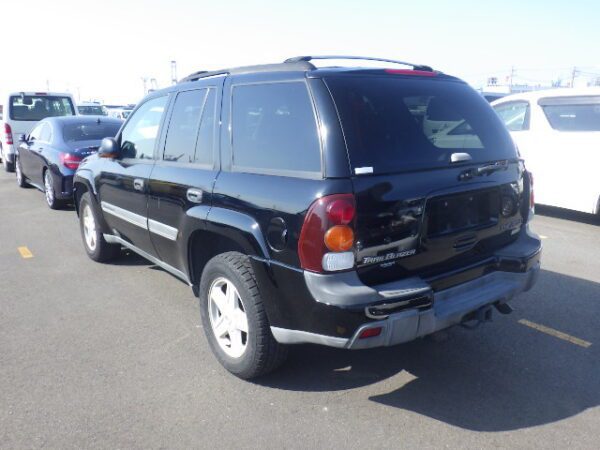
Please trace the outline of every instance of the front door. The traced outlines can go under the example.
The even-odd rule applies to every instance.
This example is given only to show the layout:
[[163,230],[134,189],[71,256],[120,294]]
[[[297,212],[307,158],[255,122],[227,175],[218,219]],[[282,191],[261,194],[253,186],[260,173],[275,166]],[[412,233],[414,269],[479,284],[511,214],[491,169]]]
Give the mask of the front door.
[[218,172],[218,158],[214,158],[217,133],[217,106],[220,102],[219,79],[212,79],[209,85],[201,85],[194,89],[179,92],[173,103],[164,142],[158,153],[157,161],[149,180],[148,222],[151,239],[160,259],[174,268],[185,272],[187,264],[185,248],[187,244],[186,225],[197,219],[203,220],[207,215],[211,202],[212,188]]
[[116,235],[152,256],[157,255],[149,238],[147,218],[147,198],[148,180],[155,161],[155,148],[159,139],[160,127],[168,101],[168,95],[149,99],[137,109],[124,127],[118,138],[121,148],[121,158],[107,161],[97,181],[101,207],[106,221]]

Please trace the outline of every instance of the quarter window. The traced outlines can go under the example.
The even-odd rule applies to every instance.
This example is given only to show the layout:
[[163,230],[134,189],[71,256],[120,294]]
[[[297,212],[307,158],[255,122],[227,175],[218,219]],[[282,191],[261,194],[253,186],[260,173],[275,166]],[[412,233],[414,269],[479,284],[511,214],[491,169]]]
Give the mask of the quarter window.
[[529,106],[528,102],[511,102],[494,106],[494,109],[509,131],[521,131],[529,129]]
[[321,172],[320,144],[315,116],[307,87],[303,82],[276,83],[235,86],[233,90],[232,122],[233,165],[236,170],[263,173],[297,174],[301,172],[314,174]]
[[121,134],[121,145],[124,158],[153,159],[154,149],[162,116],[164,112],[168,97],[164,96],[149,100],[141,106],[133,115],[125,126]]

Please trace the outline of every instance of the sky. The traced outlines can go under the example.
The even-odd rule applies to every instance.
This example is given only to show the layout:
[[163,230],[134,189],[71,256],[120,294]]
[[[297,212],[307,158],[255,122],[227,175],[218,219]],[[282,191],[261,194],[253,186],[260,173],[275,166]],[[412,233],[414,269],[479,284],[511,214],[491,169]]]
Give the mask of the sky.
[[436,69],[462,78],[479,88],[490,75],[504,80],[514,66],[516,81],[530,84],[547,83],[559,77],[569,79],[573,66],[588,74],[600,73],[600,3],[596,0],[545,1],[531,0],[473,1],[331,0],[276,1],[132,0],[2,0],[0,92],[39,90],[71,91],[78,101],[98,99],[108,103],[136,103],[143,95],[143,78],[155,78],[159,88],[170,85],[172,59],[176,60],[178,79],[194,71],[282,61],[291,56],[325,54],[375,56],[431,65]]

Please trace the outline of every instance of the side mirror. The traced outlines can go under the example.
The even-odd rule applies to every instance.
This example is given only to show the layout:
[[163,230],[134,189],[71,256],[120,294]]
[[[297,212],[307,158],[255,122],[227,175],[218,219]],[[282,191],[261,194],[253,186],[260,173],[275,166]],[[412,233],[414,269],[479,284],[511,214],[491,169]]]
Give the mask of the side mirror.
[[25,134],[19,134],[18,137],[18,142],[21,143],[25,143],[27,142],[27,138]]
[[113,138],[107,137],[102,140],[98,153],[97,153],[99,157],[104,158],[119,158],[121,151],[120,147],[117,141]]

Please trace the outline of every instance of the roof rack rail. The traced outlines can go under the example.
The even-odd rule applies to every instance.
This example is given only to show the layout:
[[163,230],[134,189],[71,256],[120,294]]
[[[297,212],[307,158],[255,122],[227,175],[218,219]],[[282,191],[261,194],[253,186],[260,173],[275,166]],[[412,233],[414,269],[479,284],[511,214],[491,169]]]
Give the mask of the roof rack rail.
[[341,59],[350,60],[358,60],[375,61],[384,62],[403,65],[412,67],[415,70],[429,71],[433,72],[433,69],[429,66],[425,65],[415,64],[408,62],[401,61],[389,59],[372,57],[353,56],[331,55],[325,56],[303,56],[293,57],[288,59],[283,62],[288,63],[295,63],[303,61],[308,62],[312,60]]

